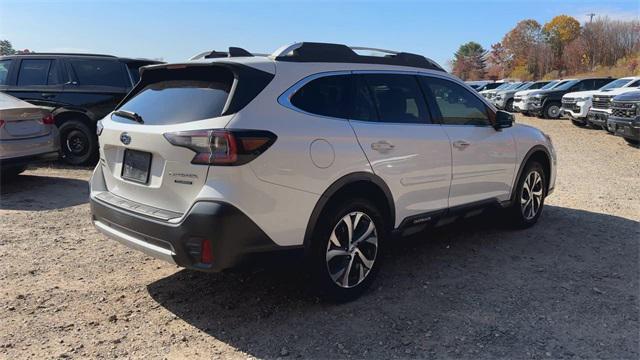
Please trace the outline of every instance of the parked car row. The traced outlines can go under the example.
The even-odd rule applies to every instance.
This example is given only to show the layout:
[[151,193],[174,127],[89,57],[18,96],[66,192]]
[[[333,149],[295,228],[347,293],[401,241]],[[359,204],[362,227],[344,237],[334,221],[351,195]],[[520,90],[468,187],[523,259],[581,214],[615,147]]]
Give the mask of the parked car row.
[[558,118],[562,116],[568,118],[577,126],[589,126],[594,128],[605,129],[612,133],[624,137],[629,143],[636,144],[640,141],[637,104],[633,92],[637,93],[640,88],[640,77],[625,77],[620,79],[604,78],[567,79],[560,81],[551,88],[535,92],[517,93],[520,98],[513,110],[546,118]]
[[[623,137],[632,144],[637,144],[640,140],[637,116],[639,112],[636,92],[640,89],[640,77],[625,77],[620,79],[606,78],[586,78],[580,79],[574,78],[558,80],[544,81],[490,83],[498,86],[492,89],[478,91],[499,109],[552,119],[567,117],[576,125],[604,129],[610,132]],[[474,89],[479,89],[486,85],[485,81],[476,83]]]
[[[94,163],[98,157],[98,139],[96,135],[96,123],[114,109],[117,105],[139,80],[139,67],[161,63],[154,60],[122,58],[107,55],[85,54],[32,53],[0,57],[0,92],[47,109],[52,123],[57,130],[58,138],[55,143],[60,145],[56,150],[65,162],[74,165],[84,165]],[[7,141],[3,137],[2,158],[10,156]],[[3,97],[8,107],[10,102],[19,107],[24,107],[24,102],[19,103]],[[2,136],[9,136],[9,130],[5,129]],[[21,127],[26,129],[26,123]]]

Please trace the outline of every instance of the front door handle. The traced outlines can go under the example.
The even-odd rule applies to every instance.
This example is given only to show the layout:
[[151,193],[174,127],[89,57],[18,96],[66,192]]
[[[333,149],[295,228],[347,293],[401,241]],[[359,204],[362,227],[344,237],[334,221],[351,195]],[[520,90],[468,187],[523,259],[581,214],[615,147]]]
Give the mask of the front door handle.
[[41,96],[46,99],[50,99],[55,97],[57,95],[53,93],[42,93]]
[[460,140],[453,142],[453,147],[457,148],[458,149],[463,150],[470,145],[471,145],[470,143],[463,140]]
[[393,150],[396,146],[386,141],[382,140],[382,141],[375,142],[371,144],[371,149],[376,151],[383,152],[387,152]]

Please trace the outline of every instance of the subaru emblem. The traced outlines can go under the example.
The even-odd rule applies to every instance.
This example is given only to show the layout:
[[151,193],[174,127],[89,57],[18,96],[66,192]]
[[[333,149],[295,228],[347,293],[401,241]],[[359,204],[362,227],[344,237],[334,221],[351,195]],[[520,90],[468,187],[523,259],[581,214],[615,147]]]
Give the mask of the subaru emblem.
[[131,137],[125,132],[123,132],[120,136],[120,140],[123,144],[128,145],[129,145],[131,141]]

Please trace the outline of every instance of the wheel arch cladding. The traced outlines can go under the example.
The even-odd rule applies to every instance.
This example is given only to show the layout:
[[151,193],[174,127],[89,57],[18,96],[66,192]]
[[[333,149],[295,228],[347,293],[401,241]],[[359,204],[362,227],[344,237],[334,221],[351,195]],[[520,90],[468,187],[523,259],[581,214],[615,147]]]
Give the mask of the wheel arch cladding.
[[55,123],[58,128],[64,123],[71,120],[76,120],[80,121],[86,125],[91,129],[95,129],[95,122],[90,119],[87,115],[81,112],[75,111],[65,111],[54,114]]
[[548,151],[544,146],[540,145],[536,145],[529,150],[525,156],[520,166],[512,189],[513,189],[512,199],[515,199],[517,185],[523,172],[526,167],[531,161],[535,161],[539,162],[542,166],[545,174],[546,180],[545,189],[547,194],[549,189],[551,173],[551,158]]
[[310,250],[311,241],[316,227],[324,212],[338,202],[348,198],[361,197],[373,201],[383,214],[391,230],[395,224],[395,207],[393,197],[388,187],[381,178],[374,174],[365,172],[359,172],[346,175],[334,182],[321,196],[314,208],[309,219],[305,233],[304,242],[305,254]]

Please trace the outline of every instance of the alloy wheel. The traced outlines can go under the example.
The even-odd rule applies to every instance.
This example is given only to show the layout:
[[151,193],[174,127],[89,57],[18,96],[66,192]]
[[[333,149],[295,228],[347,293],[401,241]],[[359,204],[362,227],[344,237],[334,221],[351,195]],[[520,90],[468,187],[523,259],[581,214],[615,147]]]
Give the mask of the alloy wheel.
[[553,105],[549,107],[547,116],[551,118],[555,118],[559,117],[560,109],[561,108],[556,105]]
[[521,208],[522,214],[526,220],[531,220],[537,215],[541,207],[543,199],[543,182],[542,177],[538,171],[532,170],[527,176],[524,181],[521,193]]
[[378,233],[374,222],[366,213],[355,211],[346,215],[336,224],[331,233],[326,250],[326,264],[329,275],[335,284],[343,288],[352,288],[362,283],[371,271],[375,263],[378,250]]

